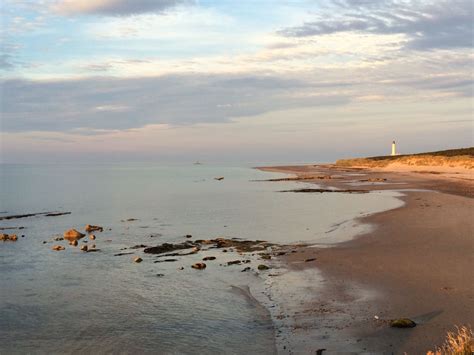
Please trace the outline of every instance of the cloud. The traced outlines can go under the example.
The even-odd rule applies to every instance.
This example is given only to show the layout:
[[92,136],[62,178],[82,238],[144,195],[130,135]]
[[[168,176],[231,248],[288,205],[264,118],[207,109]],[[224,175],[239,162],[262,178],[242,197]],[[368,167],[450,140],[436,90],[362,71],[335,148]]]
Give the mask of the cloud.
[[8,80],[0,83],[2,90],[2,130],[8,132],[43,131],[61,131],[65,132],[85,128],[92,130],[122,130],[141,127],[151,124],[187,125],[199,123],[226,122],[236,117],[256,115],[261,113],[297,107],[333,105],[340,105],[349,101],[345,95],[326,93],[327,87],[318,88],[300,80],[266,75],[196,74],[187,74],[142,78],[124,78],[94,77],[78,80],[35,81],[27,80]]
[[405,34],[408,38],[407,48],[422,50],[454,48],[468,48],[473,46],[473,6],[471,0],[460,0],[421,2],[410,2],[398,0],[385,1],[365,0],[334,0],[331,8],[318,15],[314,21],[307,22],[299,26],[282,29],[279,33],[288,37],[302,37],[324,35],[350,31],[378,34]]
[[53,6],[54,12],[67,16],[76,15],[93,15],[116,16],[127,16],[148,13],[161,13],[171,8],[181,5],[188,5],[194,2],[191,0],[61,0]]

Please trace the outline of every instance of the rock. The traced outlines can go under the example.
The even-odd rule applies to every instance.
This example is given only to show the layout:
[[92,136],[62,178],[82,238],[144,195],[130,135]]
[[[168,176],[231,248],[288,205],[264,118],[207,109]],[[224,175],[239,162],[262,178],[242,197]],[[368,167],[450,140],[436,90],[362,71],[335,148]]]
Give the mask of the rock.
[[217,258],[213,256],[207,256],[209,257],[205,257],[201,260],[206,261],[214,260]]
[[48,242],[47,241],[43,241],[43,244],[47,244]]
[[307,258],[309,259],[305,259],[305,262],[309,262],[314,261],[317,259],[315,258]]
[[56,237],[52,239],[55,241],[61,241],[65,239],[62,237]]
[[91,234],[90,236],[89,234],[89,238],[92,240],[95,240],[96,239],[95,235]]
[[416,326],[416,323],[410,319],[406,318],[399,318],[401,319],[396,319],[391,321],[390,325],[391,327],[400,328],[412,328]]
[[52,248],[53,251],[58,251],[65,250],[65,247],[60,245],[54,245]]
[[186,238],[192,238],[192,235],[188,234],[189,235],[185,235]]
[[72,246],[77,246],[78,245],[78,241],[77,240],[73,240],[68,243]]
[[191,266],[192,268],[197,269],[204,269],[206,268],[206,264],[204,263],[199,263],[201,262],[197,263],[196,263]]
[[89,248],[90,249],[95,249],[96,247],[96,245],[95,244],[91,244]]
[[86,235],[84,234],[83,234],[74,229],[67,230],[69,231],[64,232],[64,239],[71,240],[77,240],[82,238]]
[[269,268],[268,266],[261,264],[259,265],[258,266],[258,270],[264,271],[262,270],[268,270]]
[[241,260],[234,260],[236,261],[231,261],[227,262],[227,264],[228,266],[233,265],[239,265],[241,264]]
[[15,234],[10,235],[6,234],[0,234],[0,240],[5,241],[17,241],[18,239],[17,235]]
[[143,259],[142,258],[137,256],[138,257],[136,257],[132,260],[136,263],[139,263],[143,261]]
[[190,241],[186,241],[186,242],[175,244],[168,243],[164,243],[158,246],[145,248],[144,251],[146,253],[155,254],[159,254],[169,252],[176,250],[186,249],[191,248],[195,248],[196,244]]
[[160,273],[155,275],[158,277],[164,277],[165,275]]
[[224,177],[222,176],[220,177],[215,177],[214,180],[220,181],[224,180]]
[[89,233],[96,231],[101,232],[103,232],[103,227],[98,226],[94,225],[90,225],[88,223],[85,227],[85,231]]
[[266,260],[270,260],[271,258],[272,257],[268,254],[262,254],[260,255],[262,259]]
[[82,245],[80,248],[81,251],[83,251],[87,252],[88,250],[88,246],[86,245]]
[[251,270],[251,268],[250,267],[246,267],[240,272],[246,272]]

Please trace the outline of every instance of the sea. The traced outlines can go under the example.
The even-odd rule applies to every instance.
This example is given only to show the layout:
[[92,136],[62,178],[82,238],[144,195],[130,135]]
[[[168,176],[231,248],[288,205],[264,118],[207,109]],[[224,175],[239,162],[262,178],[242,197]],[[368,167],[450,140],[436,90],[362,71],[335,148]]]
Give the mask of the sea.
[[[17,219],[0,219],[0,233],[18,234],[18,242],[0,242],[0,354],[88,354],[92,353],[217,354],[272,354],[276,353],[275,338],[278,330],[270,309],[277,300],[261,301],[265,296],[261,287],[273,268],[283,268],[274,261],[262,261],[257,254],[244,256],[252,261],[248,264],[228,266],[226,262],[244,258],[235,251],[209,250],[163,262],[157,256],[143,253],[143,248],[129,249],[136,245],[155,245],[218,237],[260,240],[286,245],[303,243],[321,247],[329,247],[368,230],[373,226],[360,224],[356,218],[402,205],[395,192],[383,191],[360,194],[333,193],[321,194],[281,192],[310,185],[302,182],[271,182],[262,180],[287,176],[283,174],[265,172],[246,166],[199,164],[166,165],[154,163],[121,164],[0,164],[0,216],[48,212],[72,212],[66,215],[54,216],[39,215]],[[73,228],[83,232],[86,224],[103,226],[105,231],[96,233],[96,241],[85,238],[79,244],[96,244],[97,252],[87,253],[58,240],[66,230]],[[192,269],[191,265],[206,256],[215,256],[216,260],[208,262],[205,270]],[[259,271],[257,266],[262,263],[269,265],[271,271]],[[53,244],[66,246],[64,251],[52,251]],[[132,261],[137,255],[144,260],[140,263]],[[285,290],[285,285],[279,284],[278,291]]]

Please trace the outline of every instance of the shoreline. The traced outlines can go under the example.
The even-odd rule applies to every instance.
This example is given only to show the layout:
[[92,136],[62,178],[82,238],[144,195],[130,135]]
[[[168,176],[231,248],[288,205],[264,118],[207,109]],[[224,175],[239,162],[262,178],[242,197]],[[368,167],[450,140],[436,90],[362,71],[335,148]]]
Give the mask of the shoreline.
[[[309,246],[299,248],[298,252],[280,258],[281,262],[291,271],[307,273],[320,273],[321,286],[314,288],[312,298],[306,300],[298,313],[290,315],[293,328],[285,339],[286,348],[279,346],[279,353],[308,352],[318,350],[356,352],[367,351],[403,353],[423,353],[442,343],[446,332],[453,329],[455,325],[474,325],[474,276],[468,272],[474,263],[474,252],[472,212],[474,211],[473,186],[472,179],[460,180],[455,176],[446,176],[442,173],[425,174],[411,171],[394,171],[339,167],[331,165],[307,165],[302,166],[268,167],[258,168],[265,171],[294,174],[306,183],[313,182],[321,186],[342,189],[355,184],[357,189],[403,191],[404,206],[356,219],[362,223],[368,223],[374,226],[373,230],[355,237],[351,240],[324,248]],[[417,322],[418,326],[412,329],[395,329],[388,327],[389,320],[408,316]],[[316,259],[311,264],[304,261],[310,259]],[[318,177],[311,180],[311,174]]]

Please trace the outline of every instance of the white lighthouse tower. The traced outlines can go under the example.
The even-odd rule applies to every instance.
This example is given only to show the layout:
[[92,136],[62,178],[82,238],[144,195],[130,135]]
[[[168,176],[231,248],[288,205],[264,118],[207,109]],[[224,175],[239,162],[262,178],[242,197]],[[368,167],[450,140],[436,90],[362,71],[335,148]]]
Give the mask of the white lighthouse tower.
[[392,144],[391,155],[394,156],[396,155],[396,145],[395,141],[392,141]]

